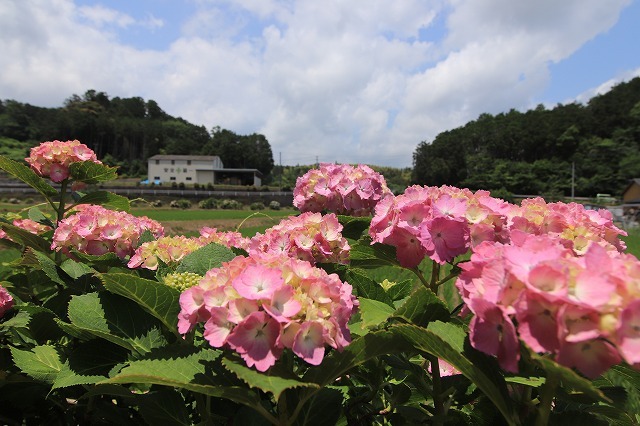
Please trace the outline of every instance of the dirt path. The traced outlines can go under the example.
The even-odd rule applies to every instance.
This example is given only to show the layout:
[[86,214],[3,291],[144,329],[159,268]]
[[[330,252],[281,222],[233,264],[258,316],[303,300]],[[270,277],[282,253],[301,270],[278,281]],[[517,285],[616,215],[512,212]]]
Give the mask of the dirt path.
[[[203,220],[181,221],[167,221],[161,222],[165,229],[165,235],[185,235],[190,236],[199,233],[200,228],[207,227],[215,228],[219,231],[235,231],[241,222],[236,219],[218,219],[216,220]],[[255,227],[270,227],[278,223],[281,219],[273,219],[265,217],[254,217],[246,220],[242,223],[242,228]]]

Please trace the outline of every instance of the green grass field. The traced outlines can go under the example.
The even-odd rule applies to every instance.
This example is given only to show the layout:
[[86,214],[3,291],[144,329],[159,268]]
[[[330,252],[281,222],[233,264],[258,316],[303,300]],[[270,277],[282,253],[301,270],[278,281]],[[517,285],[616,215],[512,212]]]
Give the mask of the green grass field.
[[160,222],[173,221],[210,220],[234,220],[241,221],[249,217],[261,217],[278,219],[297,214],[297,211],[292,209],[255,211],[251,210],[227,210],[187,209],[183,210],[179,209],[147,208],[132,208],[131,213],[136,216],[146,216]]

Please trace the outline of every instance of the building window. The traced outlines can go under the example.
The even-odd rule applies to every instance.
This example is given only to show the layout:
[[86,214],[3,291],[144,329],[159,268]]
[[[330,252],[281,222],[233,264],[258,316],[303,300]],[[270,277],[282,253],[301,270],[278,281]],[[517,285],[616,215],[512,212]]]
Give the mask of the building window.
[[186,177],[187,182],[188,181],[191,181],[192,179],[192,177]]
[[158,165],[159,165],[159,160],[155,160],[155,164]]
[[160,180],[160,177],[159,176],[155,176],[154,179],[155,180]]
[[164,168],[164,172],[167,173],[168,172],[168,168]]
[[174,172],[174,168],[172,168],[169,170],[173,173]]
[[175,164],[175,160],[171,160],[171,164],[174,165]]
[[187,165],[191,165],[191,160],[187,160]]
[[176,179],[177,178],[173,176],[171,177],[170,178],[171,181],[175,181]]
[[187,168],[183,168],[183,172],[186,173],[187,172]]

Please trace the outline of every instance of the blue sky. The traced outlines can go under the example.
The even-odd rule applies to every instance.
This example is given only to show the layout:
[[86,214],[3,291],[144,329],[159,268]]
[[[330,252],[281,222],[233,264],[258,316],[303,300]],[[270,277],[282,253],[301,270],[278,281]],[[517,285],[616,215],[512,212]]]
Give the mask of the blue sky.
[[558,103],[582,102],[640,74],[640,0],[404,0],[392,2],[383,0],[97,0],[1,0],[0,9],[0,97],[55,108],[70,96],[94,89],[115,97],[139,96],[157,101],[166,112],[210,129],[216,125],[242,134],[263,133],[270,142],[277,162],[281,155],[283,164],[310,164],[318,160],[410,167],[414,150],[420,141],[430,141],[442,131],[458,127],[486,112],[495,114],[514,108],[523,111],[542,103],[551,108]]

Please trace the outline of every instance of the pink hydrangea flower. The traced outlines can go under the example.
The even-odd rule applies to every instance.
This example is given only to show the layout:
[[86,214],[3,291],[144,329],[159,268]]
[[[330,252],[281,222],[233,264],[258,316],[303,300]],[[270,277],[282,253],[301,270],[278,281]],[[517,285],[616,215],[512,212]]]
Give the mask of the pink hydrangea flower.
[[319,213],[306,212],[298,216],[293,216],[283,220],[278,224],[266,230],[264,234],[259,233],[249,241],[249,253],[267,253],[282,254],[314,263],[348,263],[350,246],[341,233],[343,227],[338,221],[337,216],[332,213],[323,216]]
[[[14,219],[11,223],[15,226],[23,229],[32,233],[33,234],[40,235],[52,229],[52,228],[46,225],[41,224],[30,219]],[[0,239],[5,239],[11,240],[4,230],[0,229]]]
[[347,323],[358,304],[350,285],[340,280],[336,274],[329,274],[305,261],[271,253],[254,253],[249,257],[239,256],[217,268],[210,270],[197,286],[189,288],[181,295],[178,328],[180,333],[185,334],[197,324],[204,322],[204,336],[212,346],[229,348],[238,352],[249,366],[253,366],[260,371],[265,371],[275,363],[286,347],[310,364],[317,365],[322,361],[327,346],[341,351],[351,341]]
[[24,159],[38,175],[49,178],[54,182],[58,183],[61,182],[69,177],[69,167],[72,163],[90,161],[99,164],[103,164],[97,158],[94,152],[85,145],[76,140],[63,142],[57,140],[50,142],[43,142],[38,146],[31,149],[29,158]]
[[163,227],[157,222],[145,217],[139,218],[125,212],[114,211],[95,205],[82,205],[75,207],[76,212],[61,221],[55,231],[51,248],[69,254],[71,249],[91,255],[100,255],[111,252],[123,259],[134,254],[140,237],[145,230],[150,230],[155,237],[162,237]]
[[474,316],[470,325],[472,345],[478,350],[497,356],[504,369],[513,371],[518,350],[513,338],[520,339],[535,352],[551,354],[560,364],[575,368],[592,379],[623,359],[631,365],[638,365],[640,349],[640,284],[640,261],[631,255],[623,255],[605,245],[592,243],[583,256],[578,256],[573,246],[560,236],[552,233],[536,235],[513,231],[511,244],[484,242],[475,248],[470,261],[462,266],[462,271],[456,284],[465,303]]
[[13,298],[9,293],[4,287],[0,286],[0,318],[2,318],[6,312],[14,306],[14,302]]
[[320,212],[325,211],[356,216],[369,216],[378,202],[391,194],[383,176],[364,164],[356,167],[344,164],[340,165],[325,163],[320,165],[319,169],[313,169],[297,179],[296,186],[294,190],[294,205],[302,212]]

